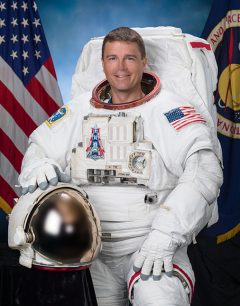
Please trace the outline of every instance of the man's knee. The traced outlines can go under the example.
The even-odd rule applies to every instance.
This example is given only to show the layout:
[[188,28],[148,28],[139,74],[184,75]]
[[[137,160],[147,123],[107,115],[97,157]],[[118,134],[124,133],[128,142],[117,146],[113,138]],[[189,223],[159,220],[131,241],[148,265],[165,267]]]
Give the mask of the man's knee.
[[189,299],[188,295],[183,286],[180,280],[176,276],[168,277],[164,273],[159,281],[155,281],[151,278],[146,281],[139,280],[134,284],[133,291],[133,306],[189,306]]

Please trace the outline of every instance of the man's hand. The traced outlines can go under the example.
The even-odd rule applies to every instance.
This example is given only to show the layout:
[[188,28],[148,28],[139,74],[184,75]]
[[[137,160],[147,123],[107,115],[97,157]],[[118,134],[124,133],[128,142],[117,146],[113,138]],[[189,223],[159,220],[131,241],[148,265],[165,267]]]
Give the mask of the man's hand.
[[71,178],[66,174],[60,171],[58,167],[52,165],[47,163],[44,164],[34,169],[33,169],[27,174],[20,174],[19,178],[19,182],[22,188],[22,193],[23,195],[29,192],[32,193],[36,190],[37,186],[38,187],[43,190],[47,188],[49,184],[55,186],[56,186],[58,182],[66,182],[64,183],[70,182]]
[[147,280],[152,273],[154,280],[159,280],[161,276],[162,269],[163,267],[167,275],[171,276],[173,268],[172,260],[176,250],[178,246],[167,234],[162,233],[158,230],[152,230],[144,242],[135,260],[133,268],[135,272],[141,271],[141,276],[140,276],[142,280]]

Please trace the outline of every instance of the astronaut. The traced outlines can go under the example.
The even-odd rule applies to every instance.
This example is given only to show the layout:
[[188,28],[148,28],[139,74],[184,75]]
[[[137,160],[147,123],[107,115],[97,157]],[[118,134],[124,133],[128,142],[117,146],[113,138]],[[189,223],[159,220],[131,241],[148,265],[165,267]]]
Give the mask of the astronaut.
[[160,86],[160,79],[156,74],[145,71],[147,60],[144,43],[140,35],[135,31],[126,27],[122,27],[114,30],[105,36],[102,47],[102,64],[106,79],[96,86],[92,93],[87,92],[73,99],[33,132],[29,140],[29,146],[24,158],[19,180],[23,193],[32,192],[38,187],[45,189],[49,185],[55,185],[60,181],[68,181],[70,177],[73,183],[83,188],[101,220],[102,238],[102,250],[97,259],[92,263],[91,272],[99,305],[119,306],[128,305],[128,298],[134,306],[190,305],[194,284],[194,275],[187,254],[187,247],[201,230],[212,220],[216,211],[216,201],[222,181],[221,157],[213,145],[217,140],[210,130],[209,122],[191,102]]

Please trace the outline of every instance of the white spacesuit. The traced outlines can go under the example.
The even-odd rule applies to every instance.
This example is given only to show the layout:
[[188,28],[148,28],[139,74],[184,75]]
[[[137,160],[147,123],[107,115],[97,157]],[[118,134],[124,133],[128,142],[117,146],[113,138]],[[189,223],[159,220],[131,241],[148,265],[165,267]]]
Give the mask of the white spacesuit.
[[[194,285],[194,275],[187,256],[187,247],[203,227],[216,222],[217,218],[216,200],[222,182],[221,155],[211,116],[192,84],[190,100],[175,93],[184,89],[177,86],[171,93],[168,86],[160,86],[159,78],[154,73],[144,73],[142,88],[146,95],[143,99],[117,107],[109,99],[107,82],[102,82],[94,89],[93,94],[88,92],[75,97],[32,133],[29,142],[29,146],[23,161],[22,170],[19,180],[24,192],[33,191],[38,186],[44,189],[49,184],[57,184],[57,180],[66,181],[71,177],[73,183],[82,187],[87,194],[90,202],[96,210],[101,221],[102,239],[102,251],[90,268],[99,305],[128,305],[128,297],[134,306],[190,305]],[[187,84],[193,74],[188,70],[180,69],[181,77],[185,75]],[[178,42],[181,34],[176,33]],[[196,98],[195,104],[192,100],[192,96]]]
[[[101,102],[104,108],[100,108],[99,101],[93,100],[90,105],[91,94],[84,94],[72,100],[32,133],[28,150],[24,158],[22,172],[19,180],[22,186],[34,185],[33,178],[40,182],[46,168],[52,165],[68,175],[72,175],[74,183],[82,185],[101,220],[103,248],[99,257],[93,264],[91,270],[99,305],[126,305],[126,283],[129,283],[129,297],[134,305],[175,305],[189,305],[194,285],[194,277],[186,252],[187,247],[198,233],[211,220],[222,179],[221,168],[212,144],[213,143],[207,120],[187,101],[182,102],[181,98],[163,89],[156,95],[160,85],[157,81],[157,77],[151,74],[150,78],[155,79],[155,87],[139,105],[119,111],[114,105]],[[163,265],[159,265],[150,277],[153,261],[162,261],[166,272],[172,270],[172,256],[173,262],[174,276],[170,277],[165,273],[160,274]],[[115,143],[119,143],[122,138],[122,146],[116,153]],[[143,264],[141,280],[139,271],[145,258],[150,264]],[[114,121],[119,130],[111,128]],[[190,117],[182,114],[186,111],[190,111]],[[135,130],[130,136],[128,132]],[[93,180],[91,173],[96,176]]]

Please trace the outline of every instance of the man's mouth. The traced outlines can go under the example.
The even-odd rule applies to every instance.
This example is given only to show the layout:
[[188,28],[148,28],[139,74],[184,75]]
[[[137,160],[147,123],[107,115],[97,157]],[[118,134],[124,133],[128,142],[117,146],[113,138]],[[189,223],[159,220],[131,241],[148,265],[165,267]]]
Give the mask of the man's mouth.
[[115,75],[115,77],[120,78],[125,78],[131,76],[129,75]]

